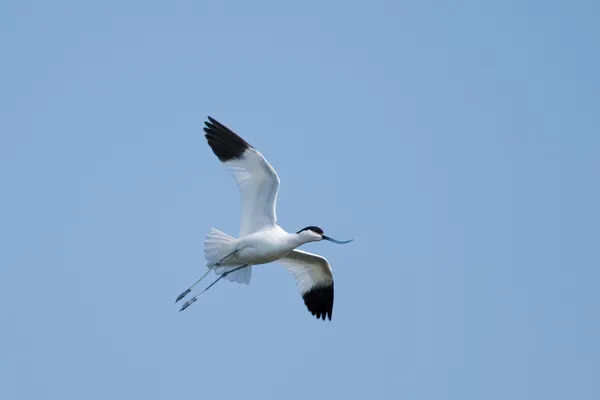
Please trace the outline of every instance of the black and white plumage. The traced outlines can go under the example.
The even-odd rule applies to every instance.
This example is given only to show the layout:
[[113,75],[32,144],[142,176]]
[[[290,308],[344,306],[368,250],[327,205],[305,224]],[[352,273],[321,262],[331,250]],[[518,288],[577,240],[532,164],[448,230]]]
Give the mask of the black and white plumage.
[[[308,310],[319,319],[332,319],[334,296],[333,274],[328,261],[323,257],[296,249],[301,245],[314,241],[326,240],[343,245],[351,241],[339,241],[326,236],[321,228],[309,226],[295,233],[288,233],[277,224],[276,211],[276,203],[280,180],[273,168],[255,148],[228,128],[209,116],[204,129],[207,142],[214,153],[233,175],[240,192],[242,212],[238,239],[212,228],[205,239],[205,256],[209,270],[190,287],[179,296],[177,302],[189,294],[194,286],[199,282],[213,269],[220,277],[199,294],[201,294],[223,278],[236,282],[249,284],[252,266],[274,262],[278,262],[286,267],[294,278],[298,289]],[[197,300],[198,294],[182,306],[181,310],[185,309]]]
[[204,129],[206,138],[210,147],[221,162],[223,162],[233,175],[240,191],[242,207],[242,217],[239,235],[244,236],[262,229],[275,226],[277,221],[276,216],[276,203],[280,180],[274,169],[261,154],[244,140],[229,129],[209,116]]
[[277,261],[285,266],[295,279],[297,287],[303,298],[306,306],[313,315],[324,320],[327,316],[331,321],[334,299],[334,284],[332,271],[327,260],[323,257],[300,250],[296,249]]

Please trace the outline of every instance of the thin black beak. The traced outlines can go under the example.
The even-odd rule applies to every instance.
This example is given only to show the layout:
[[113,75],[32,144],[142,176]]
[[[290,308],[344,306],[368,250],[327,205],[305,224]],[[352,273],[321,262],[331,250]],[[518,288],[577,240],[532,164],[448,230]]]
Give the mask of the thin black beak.
[[325,240],[327,240],[337,244],[345,244],[349,243],[353,241],[353,239],[349,240],[343,241],[336,240],[325,235],[322,235],[322,238]]

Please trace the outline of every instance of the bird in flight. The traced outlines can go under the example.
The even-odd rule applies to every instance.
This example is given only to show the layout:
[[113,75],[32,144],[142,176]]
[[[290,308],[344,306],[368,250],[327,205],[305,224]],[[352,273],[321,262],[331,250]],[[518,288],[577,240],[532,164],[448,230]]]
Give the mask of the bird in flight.
[[260,152],[231,130],[209,116],[204,131],[208,144],[217,157],[231,172],[238,186],[240,193],[242,210],[240,231],[237,239],[214,228],[210,230],[205,239],[204,248],[208,271],[176,298],[176,303],[191,293],[192,289],[213,270],[220,276],[201,292],[185,302],[179,311],[183,311],[196,301],[201,294],[205,292],[223,278],[233,282],[250,284],[252,266],[269,263],[275,261],[285,266],[294,278],[299,291],[309,312],[318,318],[331,320],[334,300],[334,285],[332,271],[328,262],[324,257],[297,249],[305,243],[324,240],[339,244],[346,244],[353,240],[339,241],[325,235],[322,229],[316,226],[308,226],[294,233],[288,233],[278,225],[276,215],[276,202],[280,181],[276,172]]

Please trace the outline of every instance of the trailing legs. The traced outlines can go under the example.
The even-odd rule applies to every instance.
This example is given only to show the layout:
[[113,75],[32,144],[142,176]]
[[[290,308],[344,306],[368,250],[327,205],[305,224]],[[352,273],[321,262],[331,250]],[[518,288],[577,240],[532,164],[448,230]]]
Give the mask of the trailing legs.
[[[228,271],[222,274],[212,283],[201,292],[183,304],[180,310],[180,312],[186,309],[187,308],[196,301],[198,297],[208,290],[213,286],[220,280],[225,277],[229,274],[239,270],[248,266],[248,264],[246,264]],[[191,287],[190,289],[187,290],[191,290]]]

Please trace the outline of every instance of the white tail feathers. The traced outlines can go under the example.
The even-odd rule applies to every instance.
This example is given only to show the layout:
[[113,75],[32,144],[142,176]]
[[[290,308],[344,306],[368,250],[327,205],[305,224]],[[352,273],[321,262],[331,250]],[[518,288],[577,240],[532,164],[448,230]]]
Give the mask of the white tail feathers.
[[205,257],[209,268],[213,268],[214,264],[224,258],[234,250],[230,245],[236,240],[232,237],[216,229],[212,228],[207,235],[204,244]]
[[[214,266],[216,263],[233,252],[235,248],[230,246],[236,239],[216,229],[211,228],[206,237],[204,244],[205,257],[207,262],[207,267],[210,269],[214,269],[215,272],[220,275],[230,270],[240,266],[241,265]],[[251,267],[249,266],[229,274],[225,278],[233,282],[249,284],[251,277]]]
[[[241,269],[237,271],[231,273],[224,277],[230,281],[240,283],[249,284],[251,279],[251,265]],[[219,266],[214,268],[215,272],[220,275],[239,266]]]

